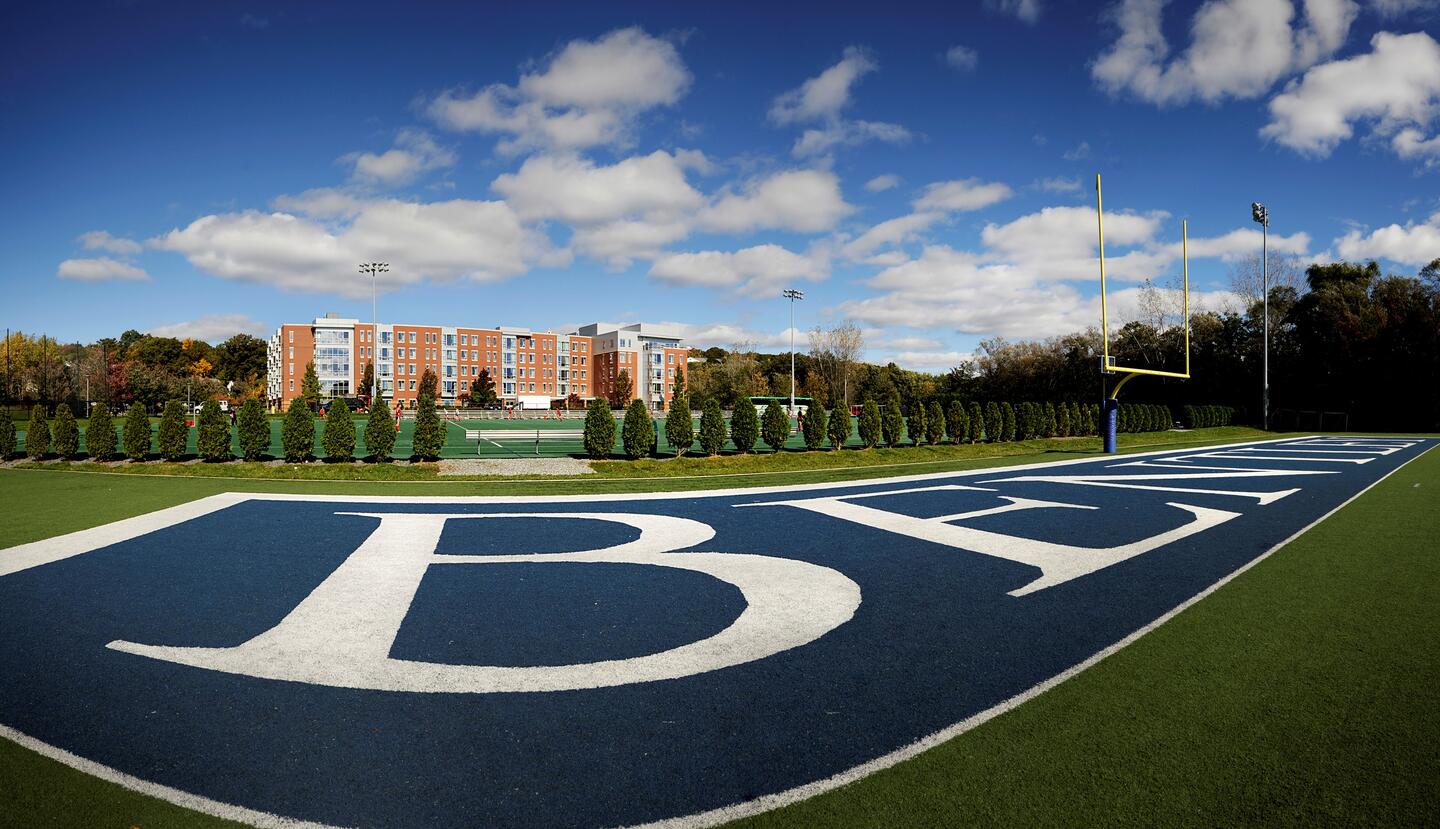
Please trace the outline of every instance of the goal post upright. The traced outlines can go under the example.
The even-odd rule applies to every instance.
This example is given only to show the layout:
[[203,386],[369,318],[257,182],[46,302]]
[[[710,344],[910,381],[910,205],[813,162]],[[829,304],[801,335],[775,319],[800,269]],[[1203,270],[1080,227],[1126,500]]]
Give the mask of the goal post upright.
[[[1118,393],[1130,380],[1143,375],[1181,379],[1190,379],[1190,357],[1191,325],[1189,309],[1188,248],[1188,220],[1182,217],[1182,308],[1184,331],[1184,372],[1177,372],[1117,365],[1109,352],[1108,301],[1104,256],[1103,205],[1101,177],[1098,172],[1095,177],[1097,217],[1097,230],[1100,278],[1100,297],[1102,332],[1102,353],[1100,361],[1100,370],[1102,377],[1102,394],[1100,431],[1105,452],[1111,454],[1117,453]],[[1104,376],[1124,374],[1113,386],[1106,390]]]

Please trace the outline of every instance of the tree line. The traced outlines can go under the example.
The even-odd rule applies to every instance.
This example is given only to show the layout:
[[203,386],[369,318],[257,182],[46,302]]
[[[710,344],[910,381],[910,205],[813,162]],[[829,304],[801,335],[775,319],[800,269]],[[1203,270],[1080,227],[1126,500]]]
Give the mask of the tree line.
[[117,338],[105,337],[90,343],[61,343],[45,335],[32,336],[20,331],[9,332],[0,350],[0,404],[43,405],[48,409],[62,402],[83,413],[85,401],[101,402],[117,410],[135,401],[152,409],[171,399],[203,400],[223,395],[239,402],[249,398],[264,398],[267,342],[244,333],[235,334],[216,346],[202,340],[148,335],[129,329]]

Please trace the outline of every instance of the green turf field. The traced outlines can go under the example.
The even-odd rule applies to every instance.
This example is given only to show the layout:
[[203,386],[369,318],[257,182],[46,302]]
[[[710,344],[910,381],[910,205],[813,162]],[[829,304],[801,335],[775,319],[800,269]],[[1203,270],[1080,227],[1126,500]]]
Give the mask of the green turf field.
[[[1176,618],[1068,682],[911,761],[810,801],[750,819],[745,826],[1164,825],[1425,825],[1432,823],[1440,778],[1440,617],[1432,605],[1440,575],[1433,539],[1440,534],[1440,451],[1432,451],[1403,468],[1329,519]],[[10,519],[0,525],[0,547],[98,524],[225,490],[244,489],[431,495],[523,491],[476,483],[421,485],[271,483],[0,470],[0,498]],[[5,741],[0,746],[0,826],[112,827],[231,826],[96,780]],[[577,481],[545,492],[595,491]],[[1057,459],[1049,454],[1005,459],[1014,462]]]

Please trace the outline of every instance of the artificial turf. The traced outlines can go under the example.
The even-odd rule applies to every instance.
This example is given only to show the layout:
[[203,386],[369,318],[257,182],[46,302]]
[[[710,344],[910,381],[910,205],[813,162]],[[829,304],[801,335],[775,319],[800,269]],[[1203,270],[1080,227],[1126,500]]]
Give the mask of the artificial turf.
[[[1439,525],[1440,452],[1429,452],[1261,564],[1123,651],[1032,701],[920,757],[833,793],[750,820],[753,825],[806,826],[1109,824],[1183,825],[1316,823],[1418,825],[1430,821],[1440,779],[1440,657],[1434,652],[1440,621],[1428,602],[1440,583],[1440,566],[1431,553]],[[225,490],[281,488],[315,492],[315,486],[5,471],[0,472],[0,501],[13,519],[0,526],[0,547],[88,526]],[[227,824],[128,792],[0,740],[0,824],[20,826],[218,826]],[[326,492],[408,494],[412,486],[326,485]],[[459,484],[412,488],[427,495],[495,492],[493,486]],[[1058,459],[1049,455],[1006,459],[1012,462]]]
[[[406,495],[536,495],[591,494],[714,489],[876,479],[903,474],[926,474],[1099,456],[1094,439],[1055,439],[1031,442],[733,456],[656,461],[616,461],[595,463],[596,474],[514,480],[474,480],[438,478],[435,465],[347,464],[268,465],[264,464],[124,464],[114,467],[56,462],[0,470],[0,500],[10,513],[0,527],[0,549],[61,533],[98,525],[222,492],[239,491]],[[1121,452],[1152,451],[1164,447],[1200,446],[1246,439],[1284,437],[1235,427],[1196,431],[1121,435]]]

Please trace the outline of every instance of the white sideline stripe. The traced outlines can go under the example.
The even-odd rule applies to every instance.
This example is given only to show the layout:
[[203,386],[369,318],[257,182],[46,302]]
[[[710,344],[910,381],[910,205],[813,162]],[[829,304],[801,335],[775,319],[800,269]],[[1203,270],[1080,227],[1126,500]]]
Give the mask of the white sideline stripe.
[[701,829],[787,806],[836,789],[915,757],[1017,707],[1072,678],[1128,646],[1227,584],[1334,514],[1416,459],[1431,451],[1433,446],[1407,460],[1320,517],[1199,593],[1130,635],[1055,676],[968,718],[890,753],[825,779],[752,800],[699,813],[632,826],[627,829]]
[[87,759],[50,745],[0,723],[0,736],[43,756],[110,783],[198,812],[267,829],[342,829],[336,826],[294,819],[213,800],[178,789],[138,778],[108,766]]
[[[703,812],[634,826],[629,829],[700,829],[779,808],[822,794],[903,762],[1009,711],[1073,677],[1119,651],[1231,581],[1435,447],[1431,446],[1396,467],[1321,517],[1146,626],[1070,668],[986,710],[887,754],[825,779],[752,800]],[[701,492],[646,493],[600,496],[334,496],[267,493],[225,493],[92,529],[68,534],[47,541],[73,539],[130,522],[148,520],[157,527],[170,525],[154,519],[185,507],[196,507],[194,517],[264,495],[266,500],[337,501],[372,503],[541,503],[579,501],[650,500],[666,498],[724,497],[739,494],[798,491],[874,485],[874,481],[860,481]],[[139,778],[73,754],[0,723],[0,736],[53,760],[117,785],[182,807],[264,829],[343,829],[337,826],[293,820],[210,799]],[[920,481],[986,471],[979,469],[884,479],[888,482]],[[1044,468],[1094,462],[1095,457],[1001,468],[1009,470]],[[49,560],[59,560],[92,548],[76,542],[74,549]],[[0,551],[5,556],[45,542],[34,542]],[[108,545],[151,531],[139,529],[125,537],[103,542]],[[1158,455],[1176,451],[1172,449],[1131,455],[1137,457]],[[1280,442],[1288,438],[1234,444],[1230,446]]]
[[135,538],[153,531],[188,521],[247,500],[242,493],[222,493],[171,507],[95,527],[16,546],[0,551],[0,577]]

